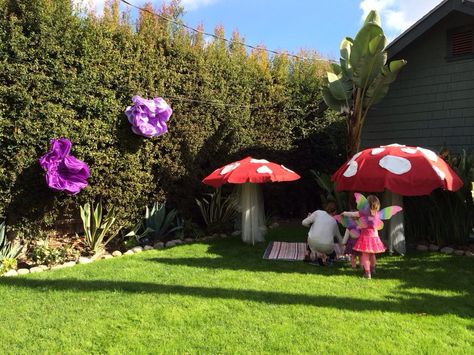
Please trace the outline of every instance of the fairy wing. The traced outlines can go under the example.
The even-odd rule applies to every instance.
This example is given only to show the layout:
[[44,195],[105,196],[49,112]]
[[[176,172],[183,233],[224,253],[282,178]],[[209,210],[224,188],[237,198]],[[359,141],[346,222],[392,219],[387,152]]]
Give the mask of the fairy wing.
[[387,220],[391,218],[394,215],[402,210],[403,209],[399,206],[394,205],[394,206],[385,207],[377,213],[378,218],[379,218],[382,220]]
[[391,218],[394,215],[402,210],[402,208],[398,206],[389,206],[385,208],[384,208],[378,212],[377,213],[374,223],[374,227],[378,230],[380,230],[383,228],[384,224],[382,220],[387,220]]
[[345,216],[341,214],[342,215],[335,215],[334,217],[336,220],[338,222],[343,226],[349,229],[350,230],[357,229],[366,228],[367,226],[366,218],[364,216],[358,217],[353,217]]
[[363,215],[369,215],[370,213],[370,208],[367,200],[365,196],[360,193],[354,193],[355,198],[356,202],[356,206],[359,211],[362,212]]
[[349,229],[352,229],[357,228],[357,225],[354,218],[348,217],[341,214],[339,215],[334,215],[333,218],[339,223],[343,226]]
[[360,230],[356,228],[348,228],[349,232],[350,235],[354,238],[358,238],[360,235]]

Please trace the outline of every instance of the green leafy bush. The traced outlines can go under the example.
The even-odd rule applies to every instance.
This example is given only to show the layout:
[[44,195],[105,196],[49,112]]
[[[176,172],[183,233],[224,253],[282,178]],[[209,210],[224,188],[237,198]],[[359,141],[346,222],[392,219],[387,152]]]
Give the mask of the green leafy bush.
[[[235,41],[227,45],[218,40],[210,42],[148,14],[141,14],[137,21],[120,16],[116,0],[106,8],[102,17],[75,13],[69,0],[0,0],[0,148],[0,217],[6,217],[11,230],[28,238],[41,230],[54,228],[55,221],[79,218],[76,207],[88,201],[105,200],[117,209],[118,224],[129,227],[141,216],[143,206],[154,201],[167,201],[178,208],[187,219],[200,216],[193,201],[204,189],[200,180],[217,167],[248,154],[277,161],[304,175],[299,185],[312,184],[312,179],[304,176],[310,167],[321,168],[336,161],[345,144],[333,134],[345,132],[335,115],[328,118],[321,97],[320,86],[328,65],[320,61],[317,53],[302,53],[310,60],[300,61],[283,56],[270,57],[258,51],[248,53],[236,42],[243,39],[234,34]],[[49,190],[37,161],[47,150],[49,139],[65,136],[74,143],[74,155],[90,166],[89,186],[78,195],[71,196]],[[162,95],[174,110],[169,123],[170,133],[154,139],[146,139],[133,134],[123,113],[135,93],[148,98]],[[311,199],[307,189],[295,189],[289,183],[276,187],[280,193],[271,195],[275,214],[292,213],[293,206],[286,204],[289,191],[297,199]],[[180,12],[173,3],[162,10],[179,20]]]
[[14,258],[3,258],[0,262],[0,275],[2,275],[10,270],[18,268],[17,267],[17,260]]
[[51,247],[47,239],[46,240],[38,244],[33,247],[31,253],[31,257],[34,262],[39,265],[46,265],[50,266],[63,263],[70,260],[76,260],[80,257],[80,252],[68,246],[64,245],[60,247]]
[[200,238],[205,236],[205,233],[203,229],[196,223],[189,219],[184,221],[183,236],[185,238],[193,238],[195,239]]
[[474,180],[474,153],[468,154],[464,151],[460,154],[447,156],[446,160],[464,182],[463,188],[455,192],[436,190],[429,196],[409,197],[404,198],[406,233],[409,239],[413,241],[428,241],[439,245],[454,244],[466,244],[474,226],[474,207],[472,193],[472,183]]

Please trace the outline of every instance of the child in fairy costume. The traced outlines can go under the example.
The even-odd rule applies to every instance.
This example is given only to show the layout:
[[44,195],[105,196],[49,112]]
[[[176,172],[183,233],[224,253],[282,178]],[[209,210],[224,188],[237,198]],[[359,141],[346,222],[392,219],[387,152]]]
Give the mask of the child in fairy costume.
[[351,268],[356,269],[357,265],[357,257],[358,257],[360,253],[354,250],[353,247],[354,247],[356,243],[360,233],[358,229],[356,228],[346,228],[342,243],[345,247],[344,248],[344,254],[346,255],[350,255]]
[[372,274],[375,273],[376,259],[375,254],[385,252],[385,247],[378,234],[378,230],[383,229],[383,224],[382,220],[387,220],[403,209],[398,206],[391,206],[380,210],[380,201],[375,195],[369,195],[366,199],[361,193],[355,193],[358,212],[345,212],[335,217],[337,221],[346,227],[353,230],[356,229],[360,232],[357,240],[352,249],[361,253],[361,262],[365,272],[364,277],[370,279]]

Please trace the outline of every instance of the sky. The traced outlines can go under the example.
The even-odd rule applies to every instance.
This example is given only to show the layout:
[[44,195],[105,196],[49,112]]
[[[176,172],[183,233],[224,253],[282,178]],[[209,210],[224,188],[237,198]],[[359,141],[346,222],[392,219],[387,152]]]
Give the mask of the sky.
[[[234,30],[238,30],[247,44],[256,45],[264,45],[269,49],[280,51],[284,50],[296,54],[300,49],[315,50],[325,58],[338,59],[340,42],[345,36],[354,37],[368,12],[372,10],[377,10],[381,16],[383,28],[388,39],[392,40],[441,2],[440,0],[278,0],[181,0],[185,13],[183,19],[186,24],[195,27],[201,24],[206,32],[212,32],[217,25],[224,25],[225,33],[229,39]],[[138,6],[142,6],[147,2],[151,2],[156,9],[162,4],[164,0],[126,0]],[[72,0],[77,2],[84,1],[96,8],[99,13],[103,10],[104,0]],[[121,5],[125,9],[127,5]]]

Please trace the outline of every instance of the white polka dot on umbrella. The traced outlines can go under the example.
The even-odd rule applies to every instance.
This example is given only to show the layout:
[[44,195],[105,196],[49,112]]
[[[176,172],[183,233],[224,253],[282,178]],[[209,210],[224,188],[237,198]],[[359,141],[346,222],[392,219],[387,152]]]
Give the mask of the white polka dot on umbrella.
[[347,177],[351,177],[356,175],[358,167],[358,163],[356,161],[352,161],[344,172],[343,175],[343,176]]
[[374,148],[373,150],[372,148],[371,154],[373,155],[377,155],[386,150],[384,149],[386,148]]
[[262,174],[271,174],[274,172],[267,166],[263,165],[256,169],[257,173]]
[[224,175],[234,170],[241,165],[240,164],[239,162],[238,162],[237,162],[227,165],[221,170],[220,175]]
[[399,175],[406,173],[411,170],[411,164],[409,160],[405,158],[390,155],[386,155],[379,161],[379,165],[383,168],[389,171],[394,174]]
[[417,147],[416,149],[423,153],[427,158],[434,162],[435,162],[439,159],[438,158],[437,154],[432,151],[428,149]]
[[440,178],[441,180],[445,180],[446,178],[446,176],[444,172],[437,167],[433,165],[432,167],[437,174]]
[[417,150],[414,148],[401,148],[401,152],[402,151],[408,154],[412,154],[412,155],[417,153]]

